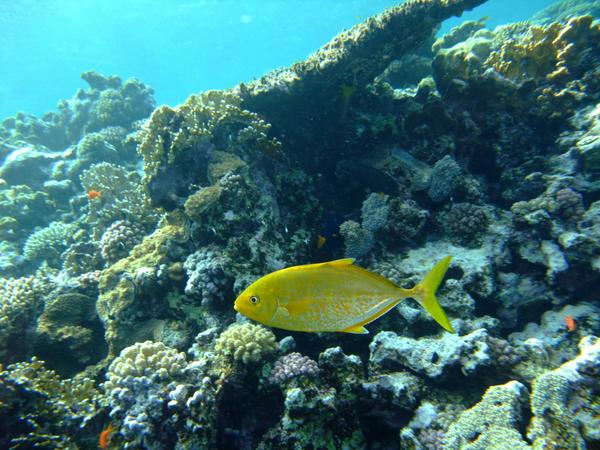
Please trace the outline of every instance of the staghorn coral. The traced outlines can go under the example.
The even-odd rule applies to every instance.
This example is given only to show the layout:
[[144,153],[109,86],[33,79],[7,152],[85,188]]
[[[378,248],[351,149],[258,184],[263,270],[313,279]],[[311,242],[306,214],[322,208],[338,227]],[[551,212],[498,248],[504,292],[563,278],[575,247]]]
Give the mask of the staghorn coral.
[[228,359],[246,364],[256,363],[261,361],[276,351],[277,347],[274,334],[268,329],[262,326],[248,323],[238,324],[236,323],[220,334],[215,343],[215,351],[220,355]]

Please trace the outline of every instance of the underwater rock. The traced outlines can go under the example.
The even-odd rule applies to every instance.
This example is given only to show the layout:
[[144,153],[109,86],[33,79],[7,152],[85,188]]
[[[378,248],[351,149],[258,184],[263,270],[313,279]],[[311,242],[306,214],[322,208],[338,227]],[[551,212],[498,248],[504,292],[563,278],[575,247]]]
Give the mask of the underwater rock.
[[554,370],[538,376],[533,383],[533,388],[531,398],[531,410],[533,417],[528,428],[527,437],[532,441],[534,448],[541,448],[554,445],[558,442],[568,442],[576,448],[585,448],[585,442],[596,442],[600,440],[600,422],[598,418],[600,407],[593,399],[600,389],[600,340],[592,336],[586,336],[579,344],[580,354],[576,357]]
[[42,359],[46,361],[47,365],[63,375],[70,376],[99,361],[106,355],[107,350],[103,338],[104,331],[95,308],[96,299],[75,293],[60,294],[55,298],[46,300],[44,311],[40,317],[37,325],[34,348],[35,354]]
[[[294,142],[298,152],[289,152],[290,156],[312,171],[317,169],[318,163],[324,155],[309,151],[316,140],[323,141],[323,136],[338,134],[327,131],[331,127],[338,128],[342,105],[332,97],[332,93],[340,92],[344,85],[360,90],[384,70],[391,60],[397,59],[419,47],[432,36],[436,26],[444,20],[481,4],[484,0],[452,0],[443,2],[435,1],[423,1],[406,3],[388,9],[382,13],[341,33],[330,42],[305,60],[285,69],[279,69],[251,83],[238,85],[235,89],[241,97],[243,107],[264,115],[277,129],[283,130],[290,141]],[[334,142],[323,144],[331,148],[330,156],[339,153]]]
[[[97,310],[106,330],[105,339],[109,346],[109,355],[116,355],[120,350],[134,342],[152,337],[157,318],[161,318],[169,306],[163,302],[151,300],[168,292],[168,276],[166,272],[161,286],[156,275],[160,266],[169,262],[172,258],[176,260],[182,251],[181,246],[187,242],[185,230],[179,225],[167,223],[146,238],[131,251],[130,255],[102,271],[99,280],[100,293],[97,303]],[[136,275],[149,281],[143,289],[135,280]],[[151,277],[141,275],[145,272],[150,272]]]
[[[567,305],[556,311],[551,310],[544,312],[539,323],[529,323],[520,331],[511,333],[508,338],[512,345],[523,348],[529,357],[517,370],[523,378],[530,379],[538,373],[551,367],[556,367],[570,357],[575,357],[577,352],[576,339],[581,336],[600,334],[600,308],[591,303],[582,302],[575,305]],[[572,331],[567,330],[566,317],[572,318],[576,328]]]
[[384,370],[399,370],[406,368],[435,380],[439,380],[447,377],[458,369],[466,376],[472,375],[482,367],[493,365],[494,363],[488,342],[489,336],[485,329],[478,329],[465,336],[459,336],[449,333],[443,333],[439,338],[425,338],[415,339],[407,337],[402,337],[392,332],[385,331],[377,334],[369,346],[370,352],[369,362],[373,370],[380,368]]
[[72,99],[58,102],[58,112],[47,113],[41,118],[20,113],[3,121],[0,130],[0,142],[2,147],[14,146],[24,142],[43,145],[51,150],[63,150],[69,146],[75,144],[87,133],[97,131],[110,126],[120,126],[130,130],[133,123],[148,116],[155,106],[152,89],[135,79],[129,79],[122,83],[119,77],[106,77],[94,71],[88,71],[80,75],[90,85],[90,89],[80,89]]
[[585,15],[590,15],[597,19],[600,15],[600,6],[595,0],[562,0],[551,4],[542,10],[532,16],[532,21],[537,23],[546,24],[553,22],[564,21],[568,20],[571,17],[575,17]]
[[524,411],[529,400],[529,395],[526,387],[517,381],[511,381],[504,385],[493,386],[488,389],[480,402],[470,409],[461,414],[458,420],[449,427],[444,443],[444,448],[450,450],[481,450],[493,448],[507,448],[523,450],[531,448],[524,439],[519,430],[523,427]]
[[418,377],[408,372],[392,372],[392,373],[377,375],[362,383],[362,387],[372,399],[376,408],[381,409],[385,408],[394,409],[398,408],[410,411],[416,406],[424,389],[423,381]]
[[54,164],[67,156],[67,152],[52,152],[40,146],[34,147],[26,146],[10,152],[4,159],[0,168],[0,175],[8,184],[19,184],[25,181],[28,186],[36,190],[41,188],[44,182],[48,180],[52,173]]

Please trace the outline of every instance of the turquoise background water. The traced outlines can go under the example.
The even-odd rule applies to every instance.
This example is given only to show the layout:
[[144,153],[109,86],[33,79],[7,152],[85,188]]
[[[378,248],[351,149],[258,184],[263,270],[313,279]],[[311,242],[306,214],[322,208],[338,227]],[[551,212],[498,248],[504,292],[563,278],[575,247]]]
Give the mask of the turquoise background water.
[[[95,69],[105,74],[115,74],[124,78],[135,76],[155,88],[157,103],[178,104],[191,93],[208,89],[226,88],[261,75],[270,70],[303,59],[342,30],[398,2],[381,0],[249,0],[244,1],[210,0],[1,0],[0,8],[0,118],[22,111],[38,114],[54,109],[58,99],[71,97],[77,88],[85,86],[78,75],[85,70]],[[492,0],[459,19],[453,19],[444,25],[445,30],[463,20],[490,16],[489,25],[527,19],[534,12],[554,1],[550,0]]]

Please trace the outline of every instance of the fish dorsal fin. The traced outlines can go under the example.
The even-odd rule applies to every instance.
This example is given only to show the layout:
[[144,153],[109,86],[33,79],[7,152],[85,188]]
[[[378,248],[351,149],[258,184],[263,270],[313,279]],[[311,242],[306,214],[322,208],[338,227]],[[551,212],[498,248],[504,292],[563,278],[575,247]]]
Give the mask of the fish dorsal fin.
[[340,266],[345,266],[352,265],[354,261],[354,258],[343,258],[345,259],[340,259],[331,261],[324,263],[325,265]]
[[355,334],[368,334],[369,332],[366,328],[360,325],[355,325],[339,331],[343,332]]

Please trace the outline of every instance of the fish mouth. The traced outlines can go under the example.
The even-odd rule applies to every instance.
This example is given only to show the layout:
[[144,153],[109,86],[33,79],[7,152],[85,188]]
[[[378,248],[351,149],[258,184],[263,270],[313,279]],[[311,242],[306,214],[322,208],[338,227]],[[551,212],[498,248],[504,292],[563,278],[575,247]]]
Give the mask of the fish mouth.
[[233,307],[235,311],[240,312],[239,306],[238,306],[237,302],[235,302]]

